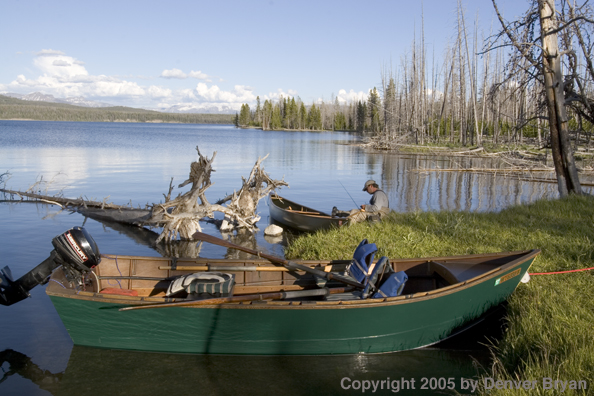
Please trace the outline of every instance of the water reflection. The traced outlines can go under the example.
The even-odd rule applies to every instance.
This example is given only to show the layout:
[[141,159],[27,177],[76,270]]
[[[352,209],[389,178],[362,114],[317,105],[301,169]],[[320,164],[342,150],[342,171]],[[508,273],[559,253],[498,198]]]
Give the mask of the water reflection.
[[[52,373],[36,365],[30,357],[16,351],[8,350],[0,352],[2,367],[8,367],[0,383],[14,375],[30,381],[53,396],[110,395],[152,395],[156,394],[177,395],[248,395],[271,394],[296,395],[329,395],[340,394],[345,391],[342,387],[351,386],[357,381],[414,380],[415,391],[402,391],[397,394],[418,394],[422,378],[454,378],[458,385],[461,378],[476,378],[482,363],[487,364],[483,356],[478,355],[476,360],[469,359],[467,353],[453,350],[428,349],[376,355],[322,356],[235,356],[162,354],[109,350],[78,346],[74,346],[65,371],[61,373]],[[373,394],[392,394],[390,390],[384,389]]]
[[[546,173],[538,172],[538,177],[529,172],[510,172],[505,169],[506,164],[499,159],[417,156],[390,154],[382,154],[381,188],[389,195],[391,209],[401,212],[437,210],[479,211],[496,211],[511,205],[528,203],[540,199],[558,198],[557,184],[537,181],[543,178],[555,180],[554,172]],[[592,193],[592,187],[584,187],[585,192]],[[582,175],[583,180],[589,180],[588,176]],[[480,172],[481,168],[489,171]]]
[[[158,242],[159,233],[151,229],[136,226],[118,222],[95,218],[90,221],[96,221],[102,224],[104,228],[108,228],[115,231],[119,234],[128,238],[137,244],[146,246],[154,250],[163,257],[200,257],[202,242],[177,240],[168,243],[162,240]],[[87,218],[84,219],[83,226],[87,223]]]
[[0,385],[14,375],[19,376],[34,383],[42,389],[46,390],[55,395],[60,387],[60,383],[64,373],[53,373],[40,367],[32,361],[30,357],[20,352],[9,349],[0,351],[0,366],[2,369],[2,375],[0,378]]

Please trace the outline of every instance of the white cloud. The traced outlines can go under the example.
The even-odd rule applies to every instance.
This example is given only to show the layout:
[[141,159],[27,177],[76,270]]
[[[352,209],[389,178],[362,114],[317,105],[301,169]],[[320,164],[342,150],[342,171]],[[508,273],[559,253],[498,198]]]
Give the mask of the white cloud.
[[[91,98],[104,97],[137,97],[145,94],[145,89],[136,83],[104,75],[91,76],[84,66],[84,63],[59,51],[49,49],[45,49],[35,54],[33,64],[42,73],[36,78],[28,78],[24,75],[18,75],[16,79],[10,83],[2,86],[6,90],[27,93],[38,91],[60,97],[82,96]],[[163,92],[156,96],[164,96]]]
[[191,71],[188,76],[194,78],[198,79],[205,80],[208,82],[211,82],[211,77],[205,74],[200,71]]
[[240,103],[212,102],[182,102],[176,103],[162,102],[157,105],[157,108],[163,111],[186,112],[211,112],[214,110],[221,112],[227,112],[240,111],[242,104]]
[[432,89],[428,89],[426,90],[427,94],[431,100],[440,100],[442,99],[444,94],[443,92],[438,90],[434,91]]
[[55,60],[53,63],[54,66],[70,66],[71,64],[64,60]]
[[280,97],[286,98],[295,97],[297,96],[298,92],[294,90],[290,89],[286,92],[279,88],[276,92],[269,92],[268,95],[264,95],[264,100],[269,100],[276,101],[280,99]]
[[235,85],[234,90],[232,91],[223,91],[216,85],[209,86],[206,84],[201,82],[196,85],[195,92],[197,96],[204,99],[209,102],[245,103],[253,103],[256,99],[256,95],[254,95],[251,88],[241,85]]
[[182,70],[173,68],[175,69],[163,70],[160,77],[168,79],[181,79],[194,78],[207,81],[207,82],[211,82],[210,76],[200,71],[191,71],[187,74],[182,71]]
[[188,76],[182,71],[178,69],[171,69],[169,70],[165,70],[161,73],[161,77],[171,79],[171,78],[180,79],[186,79]]
[[43,55],[38,55],[34,60],[34,64],[45,76],[49,76],[67,78],[78,75],[88,75],[88,73],[84,66],[75,63],[75,59],[71,57],[62,54],[45,52]]
[[[142,84],[138,76],[93,75],[86,68],[85,63],[60,51],[49,49],[45,49],[34,54],[32,61],[38,73],[32,76],[25,73],[19,75],[9,84],[0,84],[0,92],[30,93],[39,92],[52,95],[58,98],[79,97],[135,107],[155,108],[157,102],[160,108],[210,109],[217,108],[222,110],[239,109],[242,103],[256,103],[256,96],[252,87],[238,84],[229,89],[226,83],[212,84],[207,74],[194,70],[187,73],[179,69],[164,69],[160,74],[161,78],[182,80],[176,84],[195,79],[201,80],[194,86],[171,88],[166,84],[160,85]],[[290,89],[288,94],[280,90],[272,96],[295,96],[296,92]],[[263,101],[265,96],[261,95]]]
[[171,98],[172,96],[172,90],[168,88],[159,87],[155,86],[150,86],[147,90],[148,96],[149,94],[151,98],[157,98],[162,99]]
[[134,96],[140,96],[145,94],[145,90],[143,88],[132,82],[122,81],[117,83],[106,81],[99,81],[92,84],[94,89],[95,94],[99,96],[109,97]]
[[337,98],[340,103],[350,103],[358,101],[367,100],[368,94],[368,93],[362,91],[356,92],[351,89],[348,93],[347,93],[345,89],[341,89],[338,93]]

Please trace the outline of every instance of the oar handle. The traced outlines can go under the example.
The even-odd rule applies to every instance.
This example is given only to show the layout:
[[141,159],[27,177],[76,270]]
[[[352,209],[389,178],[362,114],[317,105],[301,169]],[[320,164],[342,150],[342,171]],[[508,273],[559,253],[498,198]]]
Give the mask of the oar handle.
[[301,264],[296,263],[292,261],[287,261],[286,267],[290,269],[299,270],[307,272],[320,277],[324,278],[328,280],[335,280],[340,282],[354,287],[360,289],[364,289],[365,286],[353,279],[332,273],[326,272],[318,269],[305,266]]

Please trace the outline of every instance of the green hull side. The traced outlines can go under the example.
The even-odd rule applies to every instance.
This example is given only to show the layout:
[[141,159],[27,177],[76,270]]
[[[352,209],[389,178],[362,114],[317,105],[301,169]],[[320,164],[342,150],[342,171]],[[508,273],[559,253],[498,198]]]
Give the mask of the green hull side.
[[218,354],[314,355],[331,354],[377,353],[412,349],[435,343],[449,336],[455,329],[480,316],[491,307],[504,301],[514,290],[533,260],[529,260],[521,265],[521,273],[509,280],[496,285],[497,279],[517,268],[511,269],[476,283],[469,287],[430,298],[424,297],[377,305],[312,306],[228,305],[223,307],[171,308],[117,311],[125,305],[54,296],[50,297],[74,343],[80,345],[106,348],[183,353]]

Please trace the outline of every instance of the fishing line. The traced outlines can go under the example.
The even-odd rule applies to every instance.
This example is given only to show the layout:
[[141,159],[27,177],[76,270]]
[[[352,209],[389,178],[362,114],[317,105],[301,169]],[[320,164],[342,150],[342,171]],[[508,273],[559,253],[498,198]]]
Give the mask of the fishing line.
[[352,200],[354,203],[357,208],[359,206],[353,198],[346,188],[338,178],[338,180],[339,182],[343,188]]

